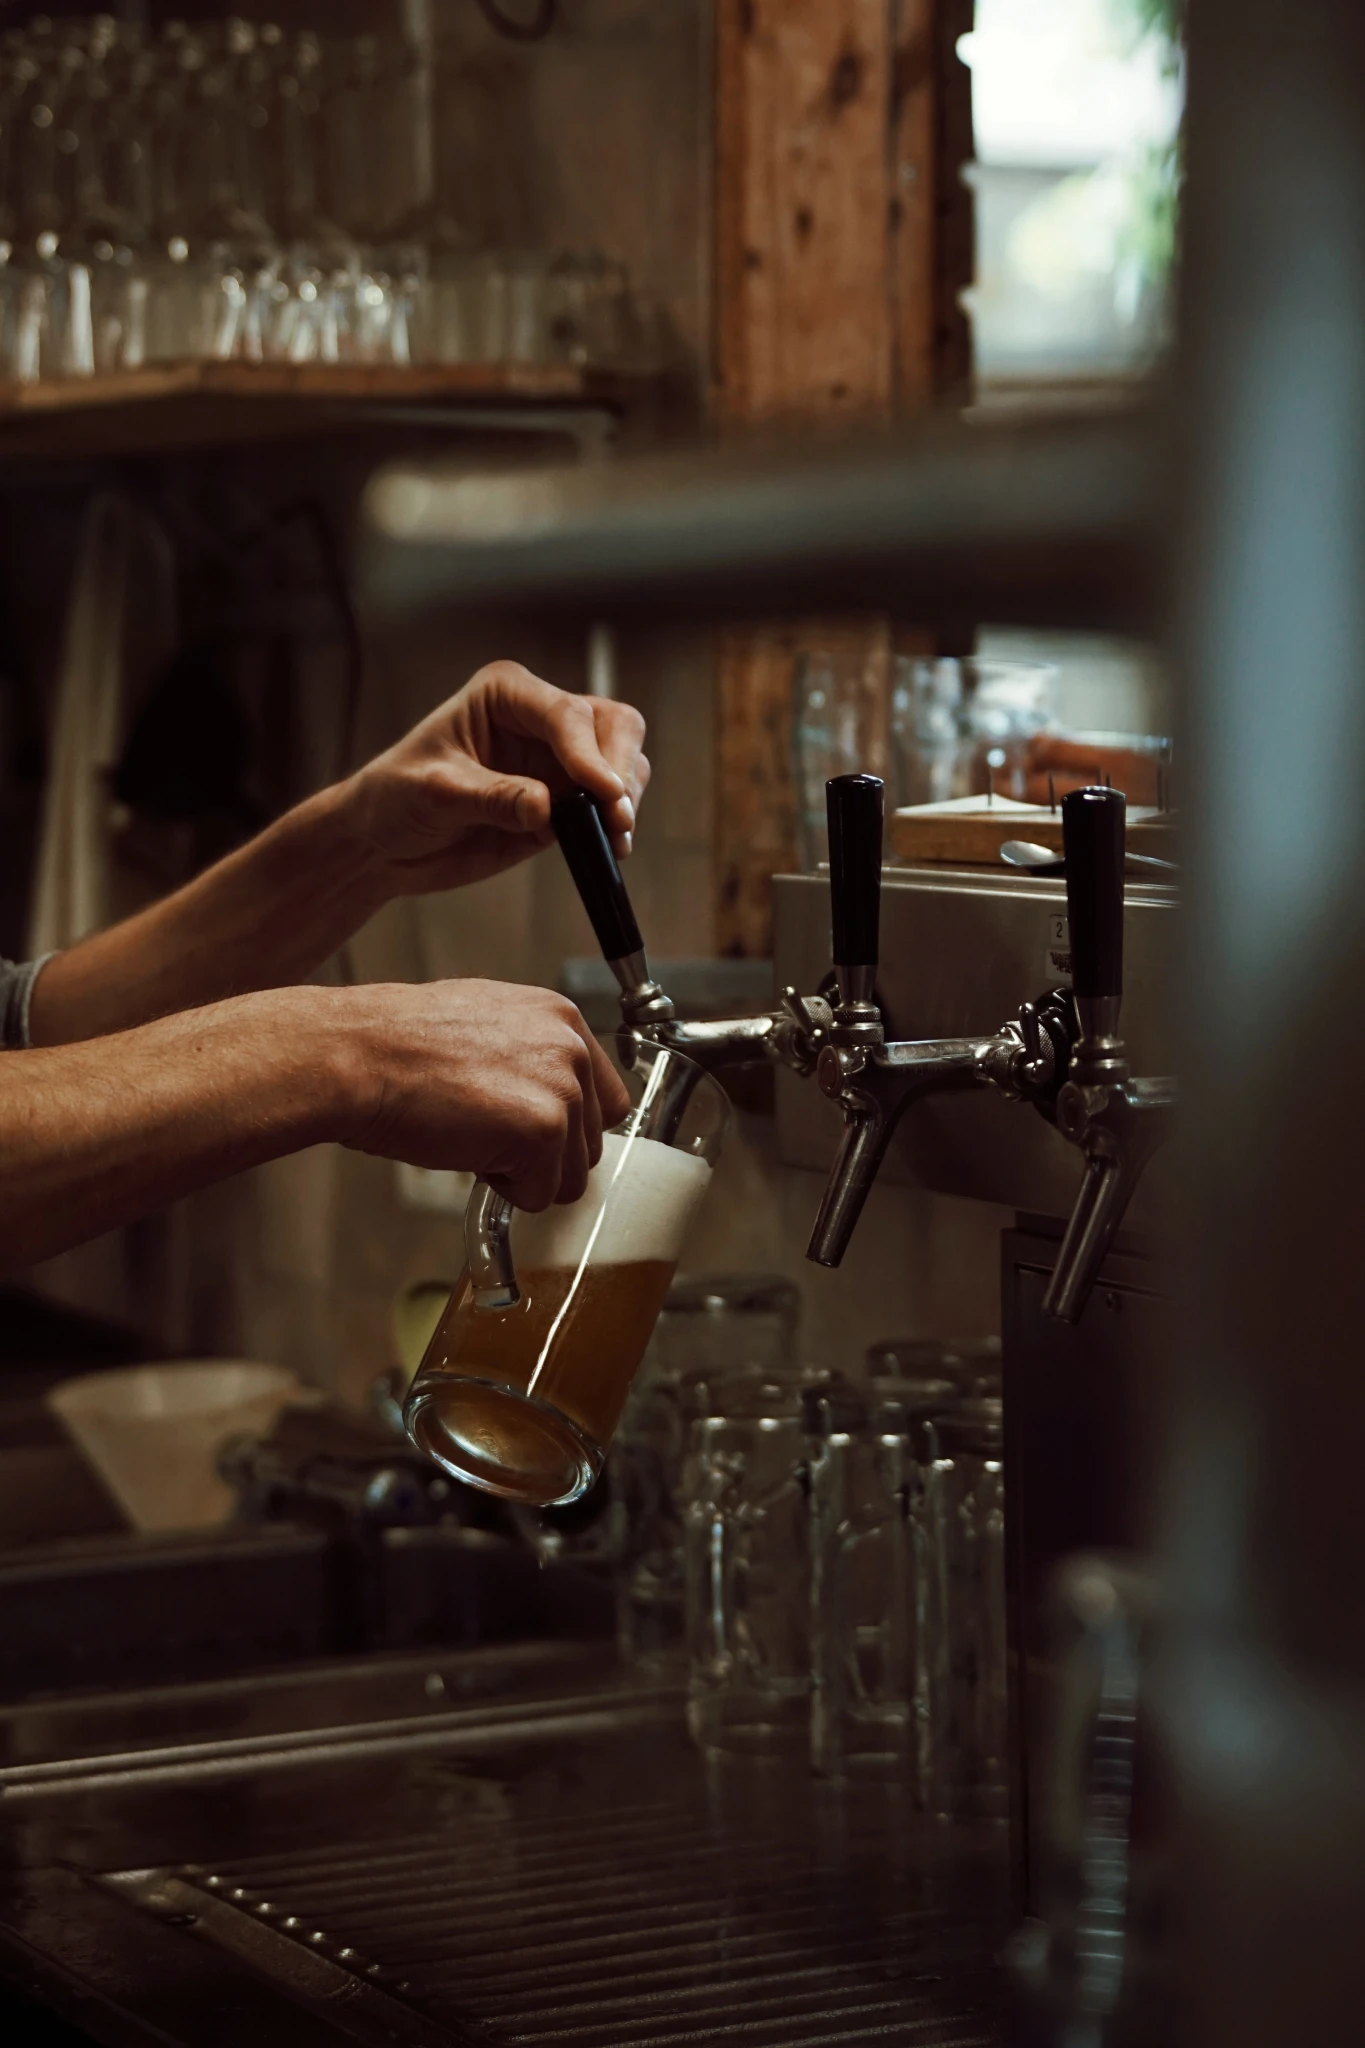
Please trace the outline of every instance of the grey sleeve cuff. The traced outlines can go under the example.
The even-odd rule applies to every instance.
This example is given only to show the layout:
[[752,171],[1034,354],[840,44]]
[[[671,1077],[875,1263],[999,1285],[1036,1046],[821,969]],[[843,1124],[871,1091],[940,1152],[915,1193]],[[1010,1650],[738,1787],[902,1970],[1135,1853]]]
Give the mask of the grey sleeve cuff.
[[29,1015],[33,986],[42,967],[54,956],[50,953],[35,961],[19,964],[0,960],[0,1049],[23,1049],[29,1046]]

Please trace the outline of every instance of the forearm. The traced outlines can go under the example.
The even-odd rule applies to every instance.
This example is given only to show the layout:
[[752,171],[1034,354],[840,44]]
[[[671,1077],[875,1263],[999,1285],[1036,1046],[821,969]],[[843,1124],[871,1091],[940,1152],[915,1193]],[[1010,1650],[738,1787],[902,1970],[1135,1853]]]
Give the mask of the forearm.
[[341,992],[290,989],[254,995],[176,1016],[86,1044],[0,1054],[0,1270],[23,1267],[143,1215],[222,1177],[307,1145],[346,1135],[356,1089],[344,1061],[345,1033],[333,1030],[330,1010],[345,999]]
[[33,992],[29,1029],[34,1047],[51,1047],[115,1032],[233,995],[273,988],[307,977],[377,909],[384,894],[363,845],[349,827],[345,784],[307,800],[260,835],[165,900],[58,955],[43,968]]

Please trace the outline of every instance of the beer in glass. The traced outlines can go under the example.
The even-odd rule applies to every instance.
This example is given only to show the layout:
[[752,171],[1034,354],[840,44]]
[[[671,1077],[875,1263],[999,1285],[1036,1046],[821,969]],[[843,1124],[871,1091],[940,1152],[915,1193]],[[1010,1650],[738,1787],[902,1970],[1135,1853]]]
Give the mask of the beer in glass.
[[[677,1053],[645,1049],[629,1082],[639,1099],[623,1122],[604,1136],[602,1156],[580,1201],[534,1214],[511,1212],[512,1301],[481,1285],[482,1248],[467,1235],[468,1263],[426,1351],[404,1408],[412,1441],[456,1477],[492,1493],[530,1505],[559,1505],[580,1497],[597,1477],[677,1264],[689,1225],[706,1195],[730,1111],[724,1092],[703,1070]],[[470,1215],[481,1219],[491,1207],[487,1189],[475,1186]]]

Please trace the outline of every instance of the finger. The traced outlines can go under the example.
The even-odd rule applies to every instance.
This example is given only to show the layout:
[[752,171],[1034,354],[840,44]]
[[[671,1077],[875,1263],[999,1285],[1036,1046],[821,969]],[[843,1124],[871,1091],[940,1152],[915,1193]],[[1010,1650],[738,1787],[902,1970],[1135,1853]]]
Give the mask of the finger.
[[601,1157],[603,1130],[620,1122],[630,1108],[630,1097],[614,1066],[577,1008],[571,1004],[566,1004],[566,1019],[578,1033],[587,1055],[582,1088],[585,1116],[585,1135],[589,1149],[590,1163],[595,1166]]
[[598,742],[594,706],[600,701],[560,690],[516,663],[499,663],[490,672],[489,714],[507,729],[548,745],[570,782],[586,788],[602,805],[612,805],[627,793],[623,779],[605,757]]
[[[457,777],[449,777],[452,830],[458,829],[462,834],[482,826],[510,834],[549,835],[551,796],[546,784],[536,778],[503,773],[474,763],[464,763]],[[442,782],[433,776],[431,785],[440,792]]]
[[579,1200],[587,1190],[590,1161],[584,1126],[584,1104],[581,1096],[569,1106],[568,1131],[561,1159],[559,1184],[554,1199],[558,1204],[570,1204]]
[[538,1137],[533,1143],[529,1141],[521,1163],[514,1169],[489,1181],[518,1208],[529,1213],[539,1213],[556,1201],[563,1174],[563,1158],[567,1129],[567,1121],[556,1138]]
[[612,1129],[624,1119],[631,1107],[631,1097],[619,1073],[599,1043],[584,1025],[592,1067],[593,1078],[604,1131]]
[[575,1030],[587,1051],[591,1081],[597,1105],[606,1127],[619,1122],[630,1107],[630,1097],[618,1072],[576,1005],[566,999],[561,999],[563,1019]]
[[640,751],[646,726],[640,713],[627,704],[569,694],[557,689],[518,664],[501,663],[489,671],[488,711],[498,724],[550,747],[568,783],[585,788],[597,801],[608,836],[619,857],[631,852],[638,802],[649,779],[649,767]]
[[636,807],[649,778],[649,768],[643,754],[646,727],[644,718],[634,706],[617,701],[596,699],[591,701],[599,748],[604,758],[620,777],[627,796]]
[[634,707],[617,702],[594,700],[593,709],[599,744],[604,757],[619,775],[625,786],[625,794],[612,805],[603,807],[604,822],[618,854],[629,854],[642,798],[650,777],[650,765],[642,750],[646,722]]
[[596,1167],[602,1154],[603,1115],[591,1053],[589,1049],[585,1055],[582,1079],[583,1122],[585,1146],[590,1167]]

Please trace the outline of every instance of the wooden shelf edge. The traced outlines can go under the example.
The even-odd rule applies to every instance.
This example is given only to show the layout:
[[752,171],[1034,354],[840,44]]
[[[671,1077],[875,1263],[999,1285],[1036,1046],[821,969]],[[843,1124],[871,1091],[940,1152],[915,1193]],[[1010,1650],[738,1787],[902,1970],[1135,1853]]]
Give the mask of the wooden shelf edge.
[[577,368],[571,364],[352,365],[186,361],[86,377],[72,377],[28,383],[0,380],[0,419],[37,416],[191,394],[253,398],[390,399],[401,401],[491,398],[579,401],[640,387],[652,381],[651,374]]
[[653,373],[583,369],[570,365],[336,365],[195,361],[152,366],[113,374],[23,384],[0,380],[0,457],[131,455],[335,428],[340,410],[355,408],[362,423],[370,408],[381,408],[400,420],[404,408],[486,408],[492,426],[501,411],[538,406],[552,411],[591,407],[631,416],[651,406],[664,381]]

